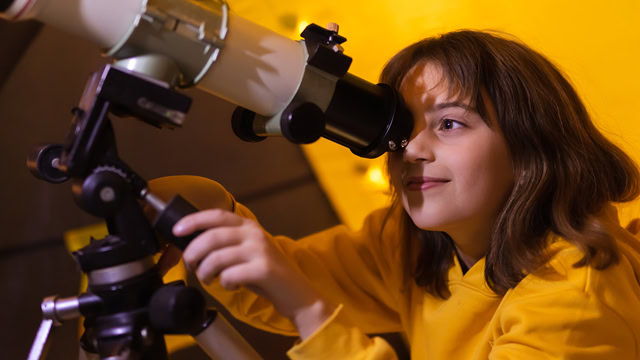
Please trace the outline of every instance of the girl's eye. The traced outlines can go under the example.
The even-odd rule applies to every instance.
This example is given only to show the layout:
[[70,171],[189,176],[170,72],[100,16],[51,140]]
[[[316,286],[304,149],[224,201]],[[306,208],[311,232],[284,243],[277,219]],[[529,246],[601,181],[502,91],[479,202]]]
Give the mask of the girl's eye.
[[443,119],[440,125],[440,129],[443,130],[453,130],[459,128],[463,126],[463,124],[455,120],[449,119]]

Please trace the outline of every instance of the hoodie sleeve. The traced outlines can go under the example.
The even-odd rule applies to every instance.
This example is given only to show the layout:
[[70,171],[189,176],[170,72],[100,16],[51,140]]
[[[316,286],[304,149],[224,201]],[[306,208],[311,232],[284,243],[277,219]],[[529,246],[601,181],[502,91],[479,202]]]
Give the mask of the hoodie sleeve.
[[[354,233],[343,226],[338,226],[296,241],[285,236],[275,236],[270,238],[276,246],[310,282],[326,300],[335,305],[342,305],[343,318],[350,323],[357,324],[367,333],[379,333],[401,331],[401,326],[399,316],[396,309],[397,303],[392,290],[396,285],[391,282],[392,277],[390,272],[385,273],[388,262],[381,251],[374,245],[380,236],[379,231],[384,210],[371,215],[366,221],[363,230]],[[219,282],[215,281],[204,287],[231,311],[234,316],[261,329],[287,334],[295,334],[295,327],[289,321],[274,311],[270,302],[245,289],[232,292],[226,290],[220,286]],[[243,206],[237,203],[235,212],[246,217],[254,216]]]
[[[392,234],[394,226],[390,222],[386,236],[381,233],[383,220],[387,210],[380,210],[370,215],[360,231],[350,231],[344,226],[338,226],[296,241],[284,236],[269,236],[274,243],[310,281],[327,300],[340,308],[328,322],[312,337],[322,339],[324,333],[333,334],[328,337],[333,339],[339,328],[345,337],[362,344],[369,341],[365,333],[399,332],[401,328],[394,288],[400,288],[397,279],[402,266],[392,265],[398,254],[397,244],[384,244],[384,238]],[[229,291],[221,287],[217,280],[204,288],[229,310],[233,316],[260,329],[286,335],[297,335],[294,325],[286,318],[277,313],[269,301],[243,288],[235,291]],[[208,179],[181,176],[158,179],[150,183],[153,192],[164,198],[170,198],[172,194],[179,193],[201,210],[213,207],[222,207],[244,217],[255,219],[254,215],[245,207],[238,203],[218,184]],[[306,346],[304,342],[298,349],[312,348],[314,342],[309,341]],[[348,324],[358,324],[357,328]],[[373,342],[384,342],[380,339]]]
[[370,338],[357,327],[349,323],[348,319],[344,318],[344,313],[341,305],[328,320],[313,334],[308,338],[294,346],[287,354],[292,360],[322,360],[335,358],[348,359],[392,360],[397,358],[395,351],[385,340],[379,337]]

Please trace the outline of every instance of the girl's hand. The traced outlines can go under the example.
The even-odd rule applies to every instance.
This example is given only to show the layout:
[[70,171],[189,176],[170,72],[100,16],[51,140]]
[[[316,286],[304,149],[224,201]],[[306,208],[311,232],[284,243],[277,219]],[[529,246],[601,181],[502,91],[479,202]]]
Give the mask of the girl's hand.
[[270,238],[255,221],[246,219],[228,211],[217,209],[211,209],[189,215],[180,220],[172,229],[175,236],[185,236],[199,230],[204,231],[188,245],[183,254],[183,258],[187,267],[195,272],[199,279],[206,284],[218,277],[221,285],[226,289],[233,290],[243,286],[272,302],[278,312],[292,321],[303,339],[312,334],[333,312],[333,308],[326,303],[308,281],[272,242]]

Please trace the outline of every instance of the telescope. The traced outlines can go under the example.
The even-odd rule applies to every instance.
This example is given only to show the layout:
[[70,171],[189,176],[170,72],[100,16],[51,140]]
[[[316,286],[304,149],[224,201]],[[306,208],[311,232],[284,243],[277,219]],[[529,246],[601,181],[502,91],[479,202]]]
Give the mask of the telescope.
[[[85,317],[85,332],[80,342],[85,358],[120,359],[167,359],[163,334],[190,333],[212,358],[258,358],[216,311],[207,311],[201,294],[183,284],[163,284],[151,257],[163,248],[155,231],[183,250],[195,235],[177,239],[170,230],[181,217],[197,210],[179,196],[166,202],[150,192],[145,181],[119,157],[109,115],[133,117],[160,128],[176,128],[184,125],[192,101],[178,89],[196,87],[239,106],[231,118],[234,134],[245,141],[260,141],[272,136],[281,136],[296,144],[311,143],[322,137],[348,148],[357,156],[373,158],[389,151],[400,151],[406,146],[412,129],[412,117],[399,93],[386,84],[374,84],[348,73],[352,59],[345,54],[342,45],[346,41],[335,24],[324,28],[311,23],[301,34],[302,40],[295,41],[253,23],[231,12],[224,0],[0,0],[0,17],[12,21],[34,19],[96,43],[113,62],[91,75],[76,109],[66,142],[37,148],[29,157],[28,166],[37,177],[52,183],[60,183],[71,179],[74,198],[82,209],[106,220],[109,235],[75,252],[74,257],[89,280],[88,292],[71,298],[47,297],[42,304],[44,318],[28,359],[41,358],[49,331],[54,324],[81,316]],[[147,222],[142,209],[142,201],[159,213],[153,224]]]
[[[283,136],[293,143],[311,143],[321,136],[347,147],[356,155],[371,158],[401,148],[408,138],[412,125],[411,118],[399,94],[385,84],[372,84],[347,72],[352,59],[344,54],[341,44],[347,40],[334,29],[325,29],[313,24],[302,32],[303,41],[294,41],[235,15],[223,0],[112,0],[108,1],[82,0],[2,0],[0,4],[0,16],[11,21],[36,19],[75,35],[87,38],[104,49],[104,54],[117,60],[115,66],[156,79],[180,88],[194,86],[239,106],[233,117],[233,130],[242,140],[257,141],[269,136]],[[154,124],[161,126],[181,126],[184,119],[179,116],[166,123]]]

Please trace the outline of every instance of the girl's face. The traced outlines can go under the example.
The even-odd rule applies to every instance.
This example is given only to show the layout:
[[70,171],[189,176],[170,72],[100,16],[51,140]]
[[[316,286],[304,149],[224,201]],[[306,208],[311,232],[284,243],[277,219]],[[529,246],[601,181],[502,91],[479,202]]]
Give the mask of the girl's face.
[[[494,222],[513,186],[513,179],[511,159],[505,140],[493,115],[488,120],[492,128],[487,125],[468,100],[449,97],[449,87],[439,65],[428,63],[416,65],[403,80],[400,90],[414,117],[414,128],[409,142],[402,155],[394,154],[390,160],[390,173],[403,205],[415,224],[421,229],[447,232],[459,246],[457,237],[472,239],[489,235]],[[488,113],[493,114],[493,108],[487,100]]]

